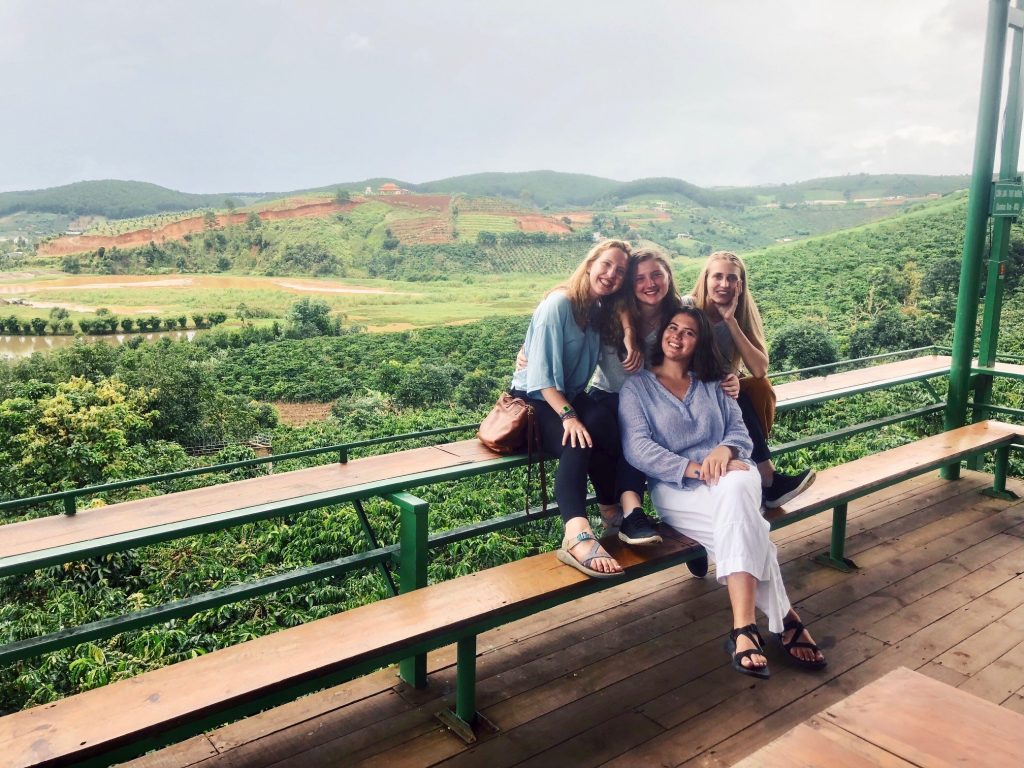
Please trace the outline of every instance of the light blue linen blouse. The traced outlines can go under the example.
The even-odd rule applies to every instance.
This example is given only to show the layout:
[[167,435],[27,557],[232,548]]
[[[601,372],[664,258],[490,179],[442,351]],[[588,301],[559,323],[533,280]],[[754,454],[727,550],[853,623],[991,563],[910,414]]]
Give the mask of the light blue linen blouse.
[[625,459],[633,466],[644,473],[652,482],[663,482],[680,489],[697,487],[702,481],[682,476],[689,460],[701,464],[711,450],[721,444],[735,448],[738,459],[750,459],[752,443],[743,422],[738,403],[722,391],[719,381],[702,382],[692,377],[690,386],[682,401],[667,390],[649,370],[641,370],[626,380],[620,392],[619,417]]
[[563,291],[555,291],[548,295],[535,310],[527,331],[523,347],[528,361],[527,367],[514,373],[511,387],[526,392],[530,398],[542,400],[541,390],[551,386],[563,393],[570,401],[584,390],[596,368],[600,347],[599,332],[594,328],[581,329],[574,319],[570,301]]

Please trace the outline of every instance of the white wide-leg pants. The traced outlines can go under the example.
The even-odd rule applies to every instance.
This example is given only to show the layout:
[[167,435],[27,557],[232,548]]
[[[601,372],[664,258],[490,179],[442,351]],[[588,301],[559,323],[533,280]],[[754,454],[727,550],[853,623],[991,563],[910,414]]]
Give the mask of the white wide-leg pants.
[[709,557],[716,562],[716,577],[724,585],[729,574],[747,572],[758,580],[755,599],[756,605],[768,618],[770,632],[783,632],[783,621],[791,606],[782,581],[776,547],[769,537],[770,526],[760,513],[761,487],[759,472],[752,466],[746,471],[729,471],[716,486],[701,485],[697,488],[681,490],[658,482],[651,491],[652,501],[662,521],[680,533],[697,541],[707,549]]

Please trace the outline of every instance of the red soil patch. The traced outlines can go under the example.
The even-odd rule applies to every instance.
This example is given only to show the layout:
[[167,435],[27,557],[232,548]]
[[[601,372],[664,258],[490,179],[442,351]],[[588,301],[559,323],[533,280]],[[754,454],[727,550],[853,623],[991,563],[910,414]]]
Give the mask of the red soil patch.
[[[206,229],[204,217],[193,217],[166,225],[155,230],[147,228],[114,236],[87,235],[62,237],[40,245],[37,252],[43,256],[59,256],[96,250],[101,247],[108,248],[130,248],[144,246],[151,242],[159,243],[182,239],[185,235],[202,232]],[[361,201],[342,204],[321,201],[283,209],[264,210],[256,212],[260,219],[268,221],[308,217],[320,217],[353,209]],[[230,224],[243,225],[249,213],[218,214],[216,227],[221,228]]]
[[561,222],[545,216],[528,216],[520,215],[516,217],[516,222],[520,229],[525,232],[540,232],[558,234],[568,234],[572,233],[572,229]]
[[587,225],[591,224],[593,217],[593,213],[586,211],[575,211],[573,212],[559,213],[553,214],[554,218],[559,220],[568,217],[573,225]]

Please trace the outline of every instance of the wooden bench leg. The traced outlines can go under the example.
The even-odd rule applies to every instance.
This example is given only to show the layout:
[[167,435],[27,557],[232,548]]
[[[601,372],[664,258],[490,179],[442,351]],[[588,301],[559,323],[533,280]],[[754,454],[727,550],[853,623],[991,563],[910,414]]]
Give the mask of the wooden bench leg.
[[456,703],[454,709],[445,709],[436,713],[437,718],[466,743],[476,743],[480,734],[497,732],[497,728],[476,710],[476,635],[459,639],[457,646],[457,666]]
[[847,517],[847,503],[842,503],[835,506],[833,510],[833,520],[830,549],[828,553],[816,557],[815,562],[832,567],[844,572],[851,572],[859,567],[844,555]]
[[981,493],[996,498],[1010,500],[1017,499],[1018,495],[1006,488],[1006,481],[1008,470],[1010,446],[1005,446],[995,449],[995,461],[993,475],[993,488],[985,489]]

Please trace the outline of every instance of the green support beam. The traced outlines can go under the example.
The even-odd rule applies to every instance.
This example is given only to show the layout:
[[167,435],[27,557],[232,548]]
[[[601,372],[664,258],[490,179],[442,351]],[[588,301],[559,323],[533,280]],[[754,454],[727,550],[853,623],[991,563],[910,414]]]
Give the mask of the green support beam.
[[[387,500],[399,507],[400,511],[399,556],[400,591],[404,593],[427,586],[428,542],[428,521],[429,503],[405,492],[397,492],[384,496]],[[423,653],[401,660],[399,665],[401,678],[410,685],[417,688],[425,687],[427,674],[427,655]]]
[[[981,263],[991,202],[992,181],[1001,95],[1003,62],[1006,44],[1009,7],[1007,0],[989,0],[985,50],[968,212],[963,248],[947,407],[945,415],[945,429],[950,430],[965,425],[977,314]],[[943,476],[947,479],[959,478],[959,463],[944,467]]]
[[[979,363],[981,367],[992,367],[996,361],[1005,278],[1012,224],[1015,219],[1007,216],[996,216],[993,223],[992,238],[985,292],[985,299],[979,345]],[[1000,181],[1019,181],[1018,169],[1024,102],[1021,97],[1022,51],[1024,47],[1024,29],[1013,25],[1011,20],[1011,56],[1006,104],[1004,113],[999,176]],[[989,417],[987,407],[992,401],[993,375],[980,372],[975,378],[972,419],[976,422]],[[1021,9],[1021,0],[1016,0],[1015,9]],[[970,469],[978,469],[979,465],[968,463]]]

